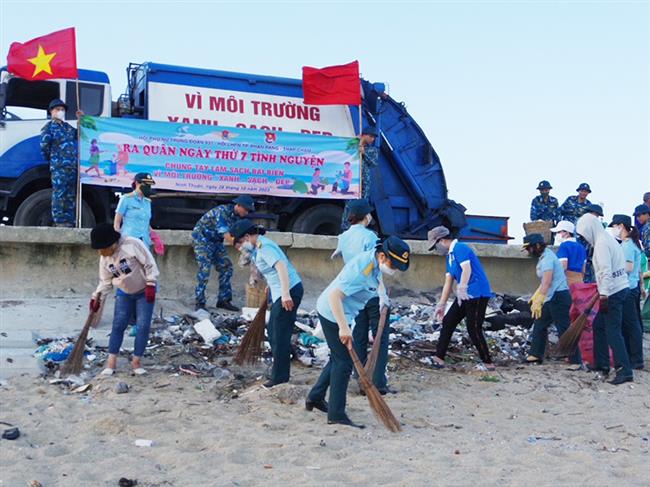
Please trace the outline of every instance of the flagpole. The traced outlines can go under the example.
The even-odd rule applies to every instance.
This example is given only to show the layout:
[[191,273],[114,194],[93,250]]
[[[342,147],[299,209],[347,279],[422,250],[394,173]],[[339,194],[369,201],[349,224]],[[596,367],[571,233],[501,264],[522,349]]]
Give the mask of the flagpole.
[[81,110],[80,89],[79,84],[79,79],[77,76],[76,83],[77,115],[77,183],[76,206],[76,224],[77,228],[81,228],[82,224],[81,218],[82,214],[82,193],[80,156],[80,140],[81,126],[79,113]]
[[[363,198],[363,156],[359,150],[359,166],[360,170],[359,177],[359,198]],[[359,105],[359,140],[362,136],[362,102]],[[361,148],[361,140],[358,147]]]

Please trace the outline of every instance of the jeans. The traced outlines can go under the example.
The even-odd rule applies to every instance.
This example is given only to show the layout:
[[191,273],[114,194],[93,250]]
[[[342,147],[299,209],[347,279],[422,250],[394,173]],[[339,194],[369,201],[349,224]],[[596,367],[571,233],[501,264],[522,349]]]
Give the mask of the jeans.
[[147,303],[144,291],[136,294],[128,294],[117,291],[115,298],[115,304],[113,324],[109,341],[109,348],[108,350],[110,354],[118,354],[122,344],[125,331],[129,323],[130,318],[135,314],[137,329],[137,333],[135,339],[134,356],[141,357],[144,353],[147,344],[152,316],[154,307],[154,303]]
[[614,355],[615,366],[621,369],[619,373],[623,376],[630,377],[633,375],[629,358],[622,333],[623,309],[625,300],[628,294],[628,289],[624,289],[608,297],[608,313],[599,312],[594,320],[593,327],[595,365],[597,369],[605,370],[609,370],[609,346],[612,350]]
[[[353,346],[362,364],[365,365],[368,354],[368,333],[372,330],[373,337],[377,339],[378,326],[380,317],[380,313],[379,296],[369,300],[365,307],[360,312],[355,319],[355,325],[353,331]],[[380,338],[380,346],[376,364],[372,380],[376,387],[381,391],[387,390],[387,380],[385,372],[388,360],[389,330],[388,322],[389,314],[382,335]]]
[[483,363],[491,364],[492,362],[488,346],[483,333],[482,326],[484,321],[488,298],[483,297],[464,301],[459,305],[456,299],[443,319],[442,326],[437,346],[436,356],[444,360],[453,333],[460,322],[466,317],[467,328],[470,339],[477,350]]
[[[548,329],[551,324],[555,324],[559,336],[563,335],[569,327],[570,323],[570,309],[572,302],[571,296],[569,291],[557,291],[550,300],[543,305],[541,317],[534,322],[533,327],[530,354],[541,359],[545,357]],[[569,358],[572,364],[581,364],[582,360],[579,346],[575,350]]]
[[330,390],[328,410],[328,420],[333,421],[343,420],[348,417],[345,412],[347,389],[353,367],[353,363],[348,350],[339,339],[339,328],[337,323],[328,320],[319,314],[319,318],[328,345],[330,349],[330,359],[325,367],[316,383],[307,396],[310,401],[324,401],[328,386]]
[[286,311],[282,306],[282,301],[280,297],[272,304],[270,314],[269,322],[267,326],[268,336],[273,358],[273,363],[271,373],[271,379],[274,384],[284,383],[289,381],[290,373],[291,339],[293,329],[299,305],[300,305],[304,292],[302,283],[298,283],[289,291],[294,305],[292,311]]
[[631,367],[636,368],[643,367],[644,363],[643,354],[643,340],[641,323],[638,318],[639,302],[640,293],[638,287],[630,290],[629,291],[623,305],[622,328],[622,332],[627,352],[628,352]]

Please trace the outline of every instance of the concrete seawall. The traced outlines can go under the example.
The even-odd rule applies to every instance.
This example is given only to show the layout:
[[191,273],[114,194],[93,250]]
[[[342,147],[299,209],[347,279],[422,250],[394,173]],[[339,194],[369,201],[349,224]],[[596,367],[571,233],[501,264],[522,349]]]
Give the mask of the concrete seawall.
[[[42,298],[88,295],[95,289],[98,277],[98,254],[89,247],[89,230],[36,227],[0,227],[0,299]],[[284,248],[309,288],[308,292],[317,293],[337,274],[342,265],[341,260],[331,261],[329,257],[336,246],[336,237],[271,232],[267,235]],[[495,291],[521,294],[533,292],[537,285],[533,260],[520,251],[520,246],[472,244],[483,265]],[[190,231],[158,231],[167,246],[166,255],[157,258],[161,273],[161,297],[193,301],[196,267],[192,250]],[[412,263],[408,272],[386,280],[388,287],[426,291],[441,286],[444,278],[444,259],[427,252],[426,242],[411,240]],[[235,265],[234,292],[241,297],[234,299],[241,303],[248,271],[237,267],[237,252],[231,247],[228,251]],[[209,299],[214,299],[216,288],[216,278],[212,278],[208,291]]]

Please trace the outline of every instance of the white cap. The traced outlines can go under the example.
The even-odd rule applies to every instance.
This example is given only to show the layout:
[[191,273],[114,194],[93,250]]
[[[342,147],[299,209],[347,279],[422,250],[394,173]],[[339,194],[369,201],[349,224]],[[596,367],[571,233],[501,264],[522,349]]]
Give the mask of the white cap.
[[558,233],[562,231],[565,231],[571,234],[575,234],[575,225],[572,223],[568,221],[562,221],[558,222],[557,226],[551,229],[551,232],[556,233]]

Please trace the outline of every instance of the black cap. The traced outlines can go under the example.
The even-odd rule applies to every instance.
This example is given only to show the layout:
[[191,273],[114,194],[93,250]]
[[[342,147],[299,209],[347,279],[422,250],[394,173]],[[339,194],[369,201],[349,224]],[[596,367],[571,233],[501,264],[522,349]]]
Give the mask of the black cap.
[[588,204],[586,211],[589,212],[594,213],[601,217],[605,216],[604,215],[603,210],[601,206],[597,204],[590,204],[589,206]]
[[250,212],[256,211],[255,210],[255,206],[253,198],[249,195],[241,195],[237,197],[232,201],[236,204],[238,204],[246,209]]
[[410,249],[409,245],[398,237],[394,236],[389,236],[381,244],[384,252],[389,258],[395,268],[401,271],[405,271],[409,268],[410,262]]
[[361,218],[370,213],[375,209],[370,205],[366,199],[351,200],[348,206],[349,215],[357,218]]
[[645,204],[641,204],[636,207],[634,211],[634,216],[638,216],[646,213],[650,214],[650,208],[649,206]]
[[523,246],[522,246],[524,249],[532,245],[539,244],[543,244],[545,243],[543,235],[538,233],[531,233],[533,234],[526,235],[523,239]]
[[590,194],[591,190],[589,184],[585,183],[581,183],[576,190],[577,192],[582,191],[584,190],[589,192]]
[[632,225],[632,221],[630,216],[621,214],[616,214],[612,216],[612,220],[610,224],[609,223],[609,227],[611,227],[616,224],[623,224],[626,228],[630,228]]
[[246,219],[241,219],[236,222],[229,228],[229,232],[232,236],[235,241],[239,240],[241,238],[247,234],[256,227],[252,220]]
[[552,189],[552,187],[549,181],[545,180],[541,180],[537,187],[538,190],[547,189]]
[[155,181],[149,173],[140,172],[142,173],[137,173],[134,177],[134,181],[137,182],[145,184],[154,185]]
[[68,106],[63,100],[59,99],[54,99],[49,103],[48,107],[48,111],[50,111],[55,108],[59,107],[63,107],[66,110],[68,110]]
[[376,128],[370,126],[365,126],[362,130],[362,135],[370,135],[376,137],[378,136]]
[[121,236],[120,232],[115,231],[113,225],[106,223],[100,223],[91,230],[91,247],[94,249],[104,249],[109,247],[119,240]]

